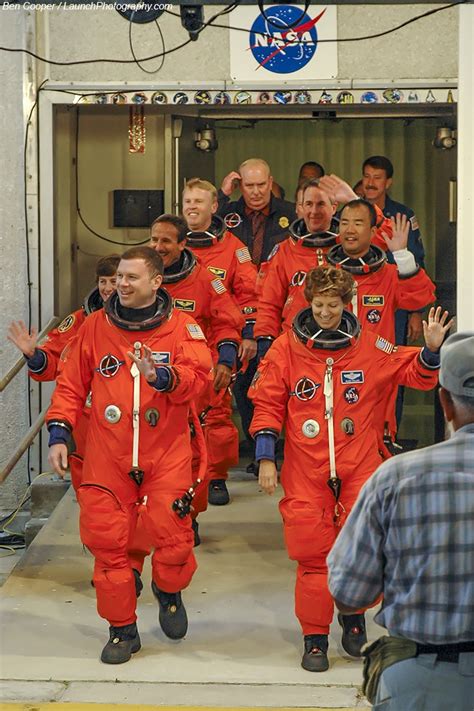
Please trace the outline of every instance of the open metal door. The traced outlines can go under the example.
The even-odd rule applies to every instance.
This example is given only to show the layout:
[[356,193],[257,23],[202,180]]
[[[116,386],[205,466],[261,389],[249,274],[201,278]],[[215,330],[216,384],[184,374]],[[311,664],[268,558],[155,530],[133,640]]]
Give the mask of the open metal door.
[[214,183],[215,175],[215,165],[214,153],[200,150],[195,145],[195,131],[201,124],[198,119],[189,116],[173,114],[167,118],[165,133],[167,146],[168,162],[166,173],[166,183],[165,192],[170,198],[166,203],[166,209],[175,214],[180,214],[182,205],[181,200],[182,192],[186,181],[194,177],[199,177]]

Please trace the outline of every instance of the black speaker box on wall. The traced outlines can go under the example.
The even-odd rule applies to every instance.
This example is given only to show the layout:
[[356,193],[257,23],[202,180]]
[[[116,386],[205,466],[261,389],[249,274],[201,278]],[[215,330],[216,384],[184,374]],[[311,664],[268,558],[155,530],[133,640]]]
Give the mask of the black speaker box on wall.
[[118,227],[141,228],[148,228],[154,220],[163,213],[164,197],[164,190],[113,190],[113,226]]

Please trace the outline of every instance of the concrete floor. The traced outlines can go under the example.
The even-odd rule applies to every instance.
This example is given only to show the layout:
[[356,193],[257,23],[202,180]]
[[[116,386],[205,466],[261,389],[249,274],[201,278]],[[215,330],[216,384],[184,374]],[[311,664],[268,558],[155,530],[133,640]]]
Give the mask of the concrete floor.
[[[98,659],[108,634],[106,623],[96,615],[94,591],[90,585],[92,559],[79,542],[77,522],[78,509],[71,489],[2,587],[2,652],[0,701],[30,701],[83,702],[187,706],[364,708],[369,705],[357,693],[361,678],[361,662],[344,656],[340,646],[340,627],[333,624],[330,642],[330,669],[327,673],[312,674],[301,669],[302,638],[293,610],[294,564],[286,558],[277,504],[279,496],[269,497],[260,492],[255,478],[236,470],[229,485],[232,501],[228,507],[211,507],[200,519],[201,546],[195,550],[200,565],[191,585],[183,595],[190,622],[186,639],[176,642],[166,639],[158,625],[156,603],[151,593],[149,565],[144,573],[145,587],[138,606],[142,650],[123,666],[106,666]],[[374,624],[369,613],[368,639],[380,636],[381,629]]]

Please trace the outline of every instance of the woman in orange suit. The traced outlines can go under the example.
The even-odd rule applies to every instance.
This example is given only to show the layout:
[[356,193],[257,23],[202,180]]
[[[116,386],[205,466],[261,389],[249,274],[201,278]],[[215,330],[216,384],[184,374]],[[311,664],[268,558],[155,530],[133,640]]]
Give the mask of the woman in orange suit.
[[[290,558],[298,562],[295,595],[295,611],[301,625],[304,637],[303,668],[314,673],[328,669],[328,634],[333,615],[333,602],[327,586],[326,557],[362,486],[381,462],[373,416],[379,390],[395,381],[414,388],[426,390],[435,387],[439,362],[438,351],[450,323],[446,324],[447,314],[432,310],[425,326],[425,349],[396,347],[386,339],[360,327],[357,318],[344,308],[352,301],[354,282],[350,273],[333,267],[319,267],[308,273],[304,293],[310,306],[297,314],[291,329],[275,340],[261,364],[249,392],[256,408],[250,431],[256,439],[257,458],[260,463],[259,483],[268,494],[273,494],[277,485],[277,473],[274,459],[275,443],[282,429],[286,427],[284,457],[280,480],[285,494],[280,502],[286,546]],[[343,630],[342,645],[349,654],[360,657],[360,648],[366,640],[364,614],[339,617]]]

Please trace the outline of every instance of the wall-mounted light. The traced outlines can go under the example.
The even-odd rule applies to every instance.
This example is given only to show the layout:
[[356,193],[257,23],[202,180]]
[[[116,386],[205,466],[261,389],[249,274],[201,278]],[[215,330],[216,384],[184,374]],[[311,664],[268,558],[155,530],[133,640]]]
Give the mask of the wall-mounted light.
[[451,149],[455,147],[457,142],[455,130],[445,126],[443,127],[439,127],[437,128],[435,137],[432,143],[433,146],[442,150],[447,150]]

